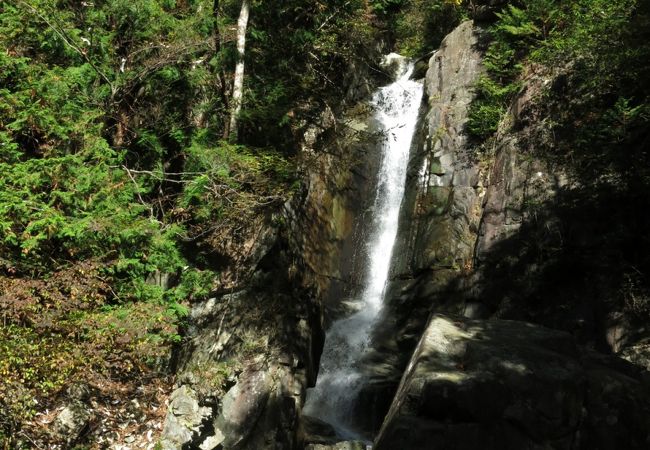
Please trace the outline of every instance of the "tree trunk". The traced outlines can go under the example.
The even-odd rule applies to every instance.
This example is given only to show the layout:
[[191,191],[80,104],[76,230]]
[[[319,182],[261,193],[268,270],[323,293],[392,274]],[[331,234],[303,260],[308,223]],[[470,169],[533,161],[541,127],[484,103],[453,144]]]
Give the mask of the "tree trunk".
[[214,22],[214,36],[215,54],[218,54],[221,48],[221,38],[219,28],[219,0],[214,0],[212,13]]
[[244,74],[244,60],[245,52],[246,32],[248,23],[250,7],[250,0],[242,0],[242,4],[238,21],[237,32],[237,46],[238,56],[233,84],[233,88],[231,100],[231,115],[228,130],[228,137],[231,142],[236,142],[238,132],[237,128],[238,122],[238,117],[241,111],[243,98]]

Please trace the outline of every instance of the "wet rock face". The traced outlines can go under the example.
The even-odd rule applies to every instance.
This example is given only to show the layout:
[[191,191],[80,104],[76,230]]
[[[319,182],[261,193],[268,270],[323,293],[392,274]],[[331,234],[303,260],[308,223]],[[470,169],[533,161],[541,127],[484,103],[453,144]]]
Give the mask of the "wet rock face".
[[377,450],[401,448],[411,450],[437,448],[504,450],[537,449],[591,449],[646,448],[650,441],[650,399],[641,371],[614,358],[587,354],[581,351],[569,334],[522,322],[495,320],[471,320],[460,317],[435,315],[427,327],[409,364],[375,446]]
[[379,161],[374,144],[379,137],[375,133],[371,107],[367,98],[357,101],[338,117],[330,110],[325,111],[319,122],[308,129],[302,151],[306,175],[306,185],[301,200],[292,204],[288,214],[288,220],[293,232],[294,246],[299,249],[313,277],[323,302],[325,318],[328,323],[341,314],[340,308],[344,301],[352,297],[360,283],[359,274],[365,273],[360,266],[362,259],[356,257],[365,229],[366,211],[374,198],[374,186]]
[[336,434],[336,432],[333,426],[317,418],[302,414],[301,420],[302,432],[304,436],[303,441],[307,444],[319,444],[323,445],[336,444],[339,440]]

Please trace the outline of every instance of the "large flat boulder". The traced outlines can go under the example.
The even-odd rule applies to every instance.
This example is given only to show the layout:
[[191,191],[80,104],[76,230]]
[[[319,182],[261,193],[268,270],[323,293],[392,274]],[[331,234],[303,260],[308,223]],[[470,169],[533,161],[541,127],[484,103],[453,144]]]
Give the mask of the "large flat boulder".
[[376,442],[375,450],[404,449],[520,450],[525,449],[650,449],[650,403],[644,372],[618,358],[587,353],[579,348],[570,334],[522,322],[499,320],[476,320],[435,314],[430,321],[412,357]]

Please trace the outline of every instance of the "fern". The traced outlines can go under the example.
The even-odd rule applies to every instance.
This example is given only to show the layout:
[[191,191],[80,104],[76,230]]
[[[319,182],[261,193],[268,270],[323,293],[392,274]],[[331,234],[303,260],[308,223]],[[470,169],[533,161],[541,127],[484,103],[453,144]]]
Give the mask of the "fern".
[[515,41],[527,38],[535,38],[539,36],[540,30],[535,24],[533,19],[527,10],[517,8],[513,5],[508,5],[506,10],[497,14],[499,20],[494,28],[494,32],[500,35],[513,37]]

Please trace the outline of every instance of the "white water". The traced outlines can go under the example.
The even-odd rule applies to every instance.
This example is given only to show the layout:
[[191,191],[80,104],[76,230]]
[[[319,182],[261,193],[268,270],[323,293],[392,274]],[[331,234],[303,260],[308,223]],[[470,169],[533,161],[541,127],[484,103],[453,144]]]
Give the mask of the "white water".
[[417,121],[423,90],[422,82],[410,80],[413,65],[397,55],[391,53],[384,61],[389,64],[397,61],[399,65],[395,82],[378,90],[373,97],[372,103],[375,109],[375,118],[379,124],[383,137],[381,144],[382,163],[379,170],[377,192],[373,210],[373,224],[366,250],[368,271],[366,275],[358,312],[349,317],[336,321],[327,332],[316,386],[308,391],[304,413],[333,425],[340,437],[349,439],[361,437],[351,428],[351,417],[357,395],[364,382],[359,366],[361,360],[368,347],[371,332],[379,315],[389,272],[392,253],[397,233],[399,211],[404,192],[409,152]]

